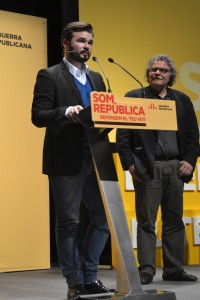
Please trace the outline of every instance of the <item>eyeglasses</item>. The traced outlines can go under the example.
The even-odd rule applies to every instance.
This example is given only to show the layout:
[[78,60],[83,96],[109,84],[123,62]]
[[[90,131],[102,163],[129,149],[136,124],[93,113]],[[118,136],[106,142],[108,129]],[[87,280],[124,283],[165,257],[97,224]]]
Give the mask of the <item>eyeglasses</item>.
[[157,72],[158,71],[164,74],[168,73],[170,70],[166,68],[152,67],[151,69],[150,67],[150,72]]

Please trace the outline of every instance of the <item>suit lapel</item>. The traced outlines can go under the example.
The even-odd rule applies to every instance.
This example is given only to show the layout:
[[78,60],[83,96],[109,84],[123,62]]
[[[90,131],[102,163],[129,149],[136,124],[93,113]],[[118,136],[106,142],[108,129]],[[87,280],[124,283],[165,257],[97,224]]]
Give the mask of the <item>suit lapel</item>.
[[83,102],[79,91],[75,83],[73,76],[69,71],[67,67],[63,61],[62,60],[60,64],[62,72],[66,79],[68,83],[71,87],[72,88],[77,99],[78,103],[80,103],[81,106],[83,106]]
[[182,103],[180,99],[177,95],[172,89],[168,89],[170,96],[171,99],[175,101],[176,105],[177,122],[178,124],[182,124],[183,121],[181,115],[182,117],[183,109]]
[[93,91],[97,91],[98,90],[95,81],[96,83],[96,81],[93,74],[92,74],[90,71],[88,75],[87,75],[91,84],[92,88]]

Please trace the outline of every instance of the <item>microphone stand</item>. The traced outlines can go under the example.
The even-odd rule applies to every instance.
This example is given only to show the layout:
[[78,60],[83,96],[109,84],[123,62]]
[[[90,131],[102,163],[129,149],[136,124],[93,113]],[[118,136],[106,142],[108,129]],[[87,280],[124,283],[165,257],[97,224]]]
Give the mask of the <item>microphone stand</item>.
[[97,58],[95,57],[91,58],[93,59],[93,61],[97,62],[99,65],[106,79],[108,87],[108,93],[112,93],[112,92],[108,78],[101,64]]

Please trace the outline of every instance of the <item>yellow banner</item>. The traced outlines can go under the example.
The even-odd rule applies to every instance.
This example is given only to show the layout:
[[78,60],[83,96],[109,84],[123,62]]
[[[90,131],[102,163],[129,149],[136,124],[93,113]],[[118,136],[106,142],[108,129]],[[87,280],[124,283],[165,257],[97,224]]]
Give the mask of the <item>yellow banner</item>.
[[48,181],[46,177],[42,175],[41,169],[42,163],[42,148],[44,136],[44,130],[36,128],[31,122],[31,107],[33,96],[33,90],[37,73],[39,69],[47,66],[47,21],[46,19],[3,11],[0,11],[0,63],[1,67],[0,78],[1,86],[0,93],[1,115],[0,121],[1,135],[1,146],[0,150],[1,164],[1,171],[0,178],[1,186],[0,219],[1,224],[0,229],[1,242],[0,253],[0,272],[5,272],[25,270],[45,269],[50,267],[49,228],[49,206]]

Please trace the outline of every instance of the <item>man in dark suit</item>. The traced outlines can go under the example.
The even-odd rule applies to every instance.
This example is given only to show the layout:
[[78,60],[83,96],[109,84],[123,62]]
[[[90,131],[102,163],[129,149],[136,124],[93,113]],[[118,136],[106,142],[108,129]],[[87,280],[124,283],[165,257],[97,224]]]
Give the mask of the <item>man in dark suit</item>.
[[[85,129],[77,120],[77,116],[82,109],[90,104],[90,95],[91,91],[106,91],[105,85],[100,74],[90,70],[86,64],[91,54],[93,42],[93,29],[90,23],[78,22],[73,22],[66,25],[62,31],[61,42],[64,54],[61,63],[51,67],[39,70],[34,90],[34,97],[32,107],[32,121],[35,126],[40,127],[46,127],[43,154],[43,173],[48,175],[50,185],[55,203],[56,211],[56,237],[58,256],[63,275],[66,279],[68,286],[68,299],[74,299],[83,294],[105,293],[110,292],[97,277],[97,270],[100,256],[103,250],[109,235],[109,230],[94,168],[87,136]],[[89,212],[90,218],[90,223],[84,241],[82,248],[81,257],[78,251],[76,238],[79,221],[80,208],[81,200],[83,200]]]
[[176,281],[197,281],[196,276],[187,274],[183,269],[184,257],[185,226],[182,220],[183,212],[183,192],[184,182],[188,183],[192,178],[198,155],[199,149],[199,133],[197,121],[192,103],[188,96],[181,92],[170,88],[176,80],[176,72],[174,64],[169,56],[163,55],[157,55],[150,60],[146,71],[146,76],[149,86],[142,89],[132,90],[126,94],[127,97],[140,98],[146,97],[152,99],[162,99],[175,101],[177,113],[178,131],[156,130],[134,130],[118,129],[116,138],[118,151],[121,161],[124,170],[128,170],[132,176],[135,190],[135,199],[136,215],[138,224],[137,229],[137,239],[139,270],[142,285],[151,283],[156,272],[156,240],[155,225],[159,206],[161,206],[162,220],[162,239],[163,261],[163,280]]

